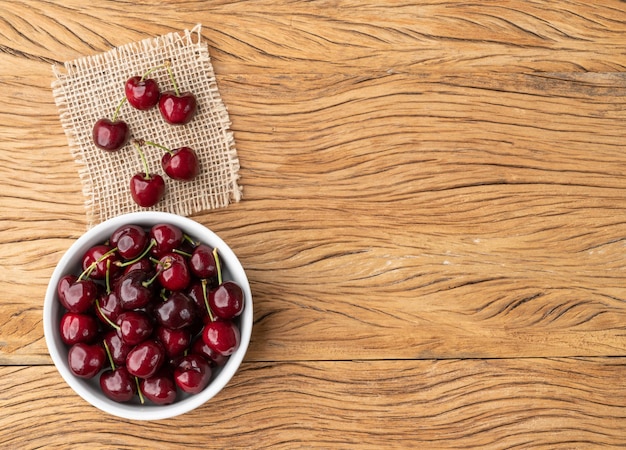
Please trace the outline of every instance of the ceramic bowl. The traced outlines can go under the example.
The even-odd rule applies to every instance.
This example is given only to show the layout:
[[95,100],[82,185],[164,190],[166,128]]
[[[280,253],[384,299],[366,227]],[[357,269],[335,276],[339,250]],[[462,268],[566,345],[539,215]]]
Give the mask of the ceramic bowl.
[[[238,258],[228,245],[212,231],[190,218],[162,212],[139,212],[121,215],[94,226],[73,243],[60,260],[52,275],[46,293],[43,310],[44,336],[53,362],[66,383],[81,397],[95,407],[103,411],[122,418],[137,420],[155,420],[169,418],[183,414],[201,406],[222,390],[237,371],[247,350],[251,335],[253,319],[253,304],[249,283],[245,272]],[[81,259],[84,252],[94,245],[102,243],[119,227],[126,224],[134,224],[149,228],[158,223],[169,223],[177,226],[190,236],[214,248],[218,248],[223,270],[223,279],[237,281],[243,290],[245,298],[244,310],[237,320],[241,334],[241,342],[238,348],[228,359],[225,365],[213,369],[212,380],[204,390],[197,394],[178,394],[177,400],[169,405],[152,405],[147,399],[142,405],[138,400],[127,403],[118,403],[105,396],[99,386],[99,375],[91,379],[84,379],[77,377],[70,371],[67,357],[69,348],[61,339],[59,326],[61,317],[65,310],[58,300],[57,285],[61,277],[70,273],[79,274],[81,270]]]

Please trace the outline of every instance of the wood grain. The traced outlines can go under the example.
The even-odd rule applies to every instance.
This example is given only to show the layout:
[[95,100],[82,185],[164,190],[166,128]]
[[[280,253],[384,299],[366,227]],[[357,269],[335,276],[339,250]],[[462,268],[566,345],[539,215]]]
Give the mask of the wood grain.
[[[318,1],[100,1],[0,0],[0,184],[0,441],[6,448],[120,448],[189,446],[299,448],[592,448],[625,446],[626,273],[626,158],[623,153],[626,117],[626,7],[624,2],[486,0],[481,2],[332,0]],[[209,47],[221,94],[229,111],[241,166],[242,201],[227,208],[198,214],[194,218],[220,234],[238,254],[251,281],[255,307],[254,335],[242,370],[213,403],[182,418],[147,424],[124,421],[100,414],[69,391],[51,364],[43,337],[41,313],[47,281],[61,255],[87,227],[77,167],[71,159],[51,93],[52,65],[109,50],[116,46],[192,27],[198,22]]]
[[[0,370],[0,423],[5,424],[0,442],[8,447],[33,448],[162,448],[183,445],[193,448],[355,448],[523,448],[546,449],[596,448],[626,445],[623,424],[626,419],[626,390],[622,381],[626,360],[616,359],[527,359],[369,362],[365,361],[260,363],[246,363],[225,390],[207,404],[187,416],[149,423],[117,419],[105,415],[78,398],[61,382],[57,373],[50,367],[5,367]],[[81,433],[57,433],[69,427],[80,429]]]
[[[117,2],[105,2],[87,7],[79,0],[70,0],[59,4],[37,0],[5,2],[1,32],[12,45],[5,44],[3,52],[46,62],[71,60],[78,56],[99,52],[153,35],[179,30],[201,21],[213,49],[219,73],[271,73],[275,74],[344,73],[435,71],[459,72],[480,70],[517,72],[564,71],[616,72],[624,69],[626,13],[620,0],[603,1],[599,4],[577,1],[523,3],[516,0],[490,0],[477,3],[467,3],[438,0],[423,4],[393,0],[384,2],[345,0],[274,2],[268,0],[235,2],[213,1],[209,3],[177,1],[162,5],[153,1],[134,2],[134,9]],[[147,7],[150,15],[142,13]]]

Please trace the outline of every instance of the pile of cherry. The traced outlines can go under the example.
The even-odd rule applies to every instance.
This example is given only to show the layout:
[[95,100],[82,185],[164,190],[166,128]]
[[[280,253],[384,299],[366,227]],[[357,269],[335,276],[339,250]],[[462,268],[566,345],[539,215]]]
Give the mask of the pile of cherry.
[[[92,132],[92,139],[97,147],[108,152],[118,151],[131,140],[131,129],[126,122],[118,118],[122,106],[127,102],[136,109],[146,111],[157,106],[162,117],[169,125],[184,125],[190,122],[196,113],[197,105],[196,97],[190,92],[180,92],[172,71],[170,61],[166,61],[163,65],[150,69],[142,76],[133,76],[126,81],[124,89],[125,95],[119,103],[111,119],[104,117],[95,122]],[[199,161],[195,151],[186,145],[172,150],[157,143],[139,138],[132,141],[142,161],[143,171],[135,174],[130,181],[131,198],[141,207],[151,207],[158,203],[165,195],[166,185],[162,176],[157,173],[151,172],[142,149],[144,143],[164,151],[161,161],[162,168],[169,178],[180,181],[191,181],[199,174]],[[162,92],[156,80],[148,77],[153,71],[166,68],[174,89]]]
[[60,323],[60,337],[69,348],[68,360],[71,373],[80,378],[99,378],[100,388],[106,396],[118,402],[127,402],[138,396],[142,404],[147,399],[158,405],[173,403],[181,392],[192,394],[202,391],[210,382],[215,368],[223,365],[240,344],[240,331],[236,322],[244,307],[244,293],[236,281],[224,280],[218,250],[195,240],[175,225],[161,223],[148,228],[125,224],[112,233],[107,241],[89,248],[82,256],[82,273],[63,275],[57,286],[58,299],[64,308]]

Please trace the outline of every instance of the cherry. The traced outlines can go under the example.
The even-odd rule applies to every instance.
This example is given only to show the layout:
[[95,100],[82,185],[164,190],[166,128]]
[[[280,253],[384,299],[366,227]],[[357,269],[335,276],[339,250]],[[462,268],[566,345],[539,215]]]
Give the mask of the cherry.
[[220,319],[207,323],[202,332],[202,338],[204,341],[211,349],[224,356],[230,356],[239,347],[240,339],[240,333],[238,328],[233,322]]
[[180,93],[178,86],[172,72],[170,60],[164,63],[167,69],[174,88],[173,91],[166,91],[161,94],[158,105],[160,113],[167,123],[175,125],[182,125],[190,122],[196,112],[197,106],[196,98],[192,93],[188,92]]
[[206,344],[201,336],[193,342],[191,348],[191,353],[201,355],[209,361],[212,365],[219,366],[223,366],[226,362],[228,360],[228,356],[225,356],[218,353]]
[[213,251],[215,250],[206,244],[198,244],[193,251],[189,263],[190,268],[193,274],[199,278],[210,279],[217,277],[217,264]]
[[147,340],[152,334],[154,327],[149,317],[145,312],[139,311],[128,311],[119,315],[116,324],[119,328],[117,330],[123,342],[129,345],[137,345]]
[[85,252],[82,259],[82,266],[85,276],[88,276],[94,279],[105,279],[108,271],[110,277],[114,276],[120,269],[116,263],[119,261],[115,249],[108,245],[104,244],[99,244],[92,247]]
[[148,244],[148,235],[144,228],[137,225],[125,225],[120,227],[111,234],[109,241],[111,246],[117,248],[118,255],[127,260],[132,260],[140,256]]
[[226,281],[214,289],[209,292],[208,301],[212,312],[217,316],[224,319],[231,319],[240,315],[243,310],[244,304],[244,298],[243,291],[239,285],[233,281]]
[[158,275],[158,279],[161,285],[166,289],[172,291],[180,291],[186,289],[190,282],[191,277],[187,262],[183,256],[177,253],[168,253],[161,257],[158,264],[160,268]]
[[141,110],[148,110],[154,107],[159,102],[160,92],[158,84],[154,79],[137,76],[133,76],[126,81],[125,86],[125,94],[128,101],[134,108]]
[[161,161],[162,168],[169,177],[175,180],[182,181],[189,181],[194,179],[199,173],[199,164],[197,155],[195,151],[189,147],[184,146],[167,152],[163,154]]
[[91,345],[80,342],[73,345],[68,352],[68,361],[71,372],[75,375],[82,378],[92,378],[99,373],[103,367],[106,360],[105,350],[103,348],[100,344],[95,344]]
[[64,299],[66,291],[72,284],[78,280],[78,276],[71,274],[67,274],[62,276],[59,280],[57,284],[57,294],[60,301],[63,305],[65,299]]
[[192,325],[197,316],[194,302],[186,295],[182,292],[173,292],[166,301],[161,303],[156,307],[155,312],[158,322],[165,327],[176,330]]
[[150,228],[150,237],[155,240],[156,245],[151,250],[152,254],[158,258],[159,258],[167,253],[170,253],[181,245],[184,239],[184,233],[180,228],[174,225],[162,223],[160,224],[156,224]]
[[180,359],[174,370],[174,379],[178,387],[185,392],[195,394],[200,392],[209,384],[212,373],[210,365],[205,358],[198,354],[189,354]]
[[99,331],[98,323],[94,316],[86,314],[67,312],[62,317],[60,321],[60,330],[61,338],[65,344],[72,345],[81,342],[86,343],[90,343],[94,341],[98,335]]
[[92,132],[92,137],[95,144],[100,149],[108,151],[116,151],[122,148],[130,140],[130,130],[126,122],[119,120],[111,120],[107,118],[102,118],[97,121],[94,126]]
[[162,345],[165,351],[166,355],[170,358],[176,357],[181,355],[189,348],[191,340],[191,334],[189,330],[185,328],[175,330],[161,326],[159,326],[156,331],[156,337]]
[[165,359],[165,353],[163,348],[157,341],[151,340],[147,340],[138,344],[128,353],[126,361],[126,368],[131,375],[143,378],[150,378],[160,369]]
[[122,307],[127,310],[144,307],[151,302],[154,296],[154,290],[149,273],[141,270],[133,270],[123,275],[120,279],[116,286],[115,293]]
[[133,347],[133,345],[128,344],[123,341],[121,337],[116,330],[111,330],[105,334],[103,341],[106,347],[107,348],[113,364],[111,365],[124,365],[128,354]]
[[112,152],[120,149],[130,140],[130,130],[126,122],[118,119],[118,113],[126,100],[124,97],[118,104],[113,115],[112,119],[106,118],[102,118],[96,121],[92,130],[92,138],[95,145],[101,149]]
[[166,91],[161,94],[158,105],[161,115],[166,122],[173,125],[183,125],[189,123],[195,115],[197,107],[196,97],[190,92],[177,93],[174,91]]
[[165,193],[165,183],[162,177],[158,174],[152,174],[144,172],[140,172],[131,177],[130,188],[131,195],[134,201],[140,206],[148,208],[153,206],[161,200]]
[[122,305],[115,291],[111,291],[103,294],[99,297],[95,313],[96,312],[97,317],[104,323],[108,324],[111,322],[115,323],[119,315],[124,312]]
[[130,191],[132,199],[140,206],[145,207],[151,207],[158,203],[164,197],[166,188],[164,180],[161,175],[154,173],[150,173],[146,158],[139,145],[144,142],[135,140],[133,142],[140,156],[145,171],[136,173],[130,180]]
[[121,366],[114,369],[103,372],[100,377],[99,382],[101,389],[106,396],[115,401],[120,402],[128,402],[134,397],[137,391],[136,382],[125,366]]
[[[91,280],[79,280],[74,276],[75,280],[64,289],[62,295],[59,295],[59,299],[62,305],[70,312],[81,313],[87,312],[93,305],[99,293],[98,285]],[[62,280],[61,283],[64,287],[69,279]]]
[[156,374],[149,378],[140,380],[140,389],[144,396],[157,405],[165,405],[173,403],[176,399],[177,395],[176,385],[172,377],[165,371],[161,370]]

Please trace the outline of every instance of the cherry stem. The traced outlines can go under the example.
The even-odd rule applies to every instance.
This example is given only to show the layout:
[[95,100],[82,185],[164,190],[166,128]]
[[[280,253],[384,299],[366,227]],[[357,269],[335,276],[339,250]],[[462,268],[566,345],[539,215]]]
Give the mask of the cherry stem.
[[172,252],[186,257],[190,257],[193,255],[189,253],[179,249],[173,249]]
[[158,265],[158,269],[152,278],[146,281],[142,282],[143,287],[149,287],[158,277],[161,272],[166,268],[162,262],[154,258],[150,258],[150,259],[153,263]]
[[171,62],[172,61],[168,60],[164,62],[164,64],[167,69],[170,78],[173,85],[176,96],[179,96],[179,90],[173,74],[173,72],[171,68]]
[[143,395],[141,391],[140,385],[139,378],[135,376],[135,380],[137,388],[138,396],[139,394],[140,403],[143,405],[145,402]]
[[214,322],[215,320],[208,302],[207,287],[207,281],[206,279],[202,279],[201,283],[202,285],[202,289],[204,302],[211,322]]
[[126,96],[125,98],[124,96],[116,108],[113,116],[112,121],[115,122],[123,105],[127,100]]
[[215,248],[213,250],[213,254],[216,264],[218,280],[218,284],[222,285],[222,276],[220,259],[218,254],[218,250],[219,249]]
[[107,269],[105,275],[105,281],[106,291],[108,295],[111,291],[110,278],[110,274],[111,260],[109,259],[107,259]]
[[131,260],[121,263],[115,264],[120,267],[126,267],[131,265],[139,261],[147,255],[153,247],[157,244],[155,239],[151,239],[149,244],[143,252],[138,256],[135,259]]
[[192,246],[193,247],[195,247],[200,244],[199,243],[195,241],[192,237],[186,234],[183,234],[183,239],[188,241]]
[[112,249],[103,254],[100,258],[93,262],[79,275],[78,280],[79,281],[90,276],[91,272],[96,268],[97,264],[101,262],[113,254],[117,251],[117,247],[116,247]]
[[109,348],[106,342],[106,340],[103,340],[103,345],[105,349],[105,351],[108,357],[112,370],[115,370],[115,364]]
[[138,152],[144,168],[144,175],[145,173],[144,179],[146,180],[150,180],[151,178],[149,173],[149,169],[147,161],[144,153],[141,149],[141,145],[146,142],[142,140],[133,140],[133,144],[134,144]]
[[152,146],[166,151],[171,154],[173,153],[173,151],[166,147],[157,143],[149,141],[143,141],[144,144]]
[[150,68],[147,72],[146,71],[143,75],[140,80],[140,81],[144,81],[146,77],[147,77],[154,71],[161,68],[165,67],[165,65],[163,64],[161,65]]
[[113,328],[118,331],[120,330],[120,326],[112,322],[103,312],[101,306],[99,302],[99,299],[96,299],[96,307],[100,313],[100,314],[104,319],[107,323],[109,325]]

